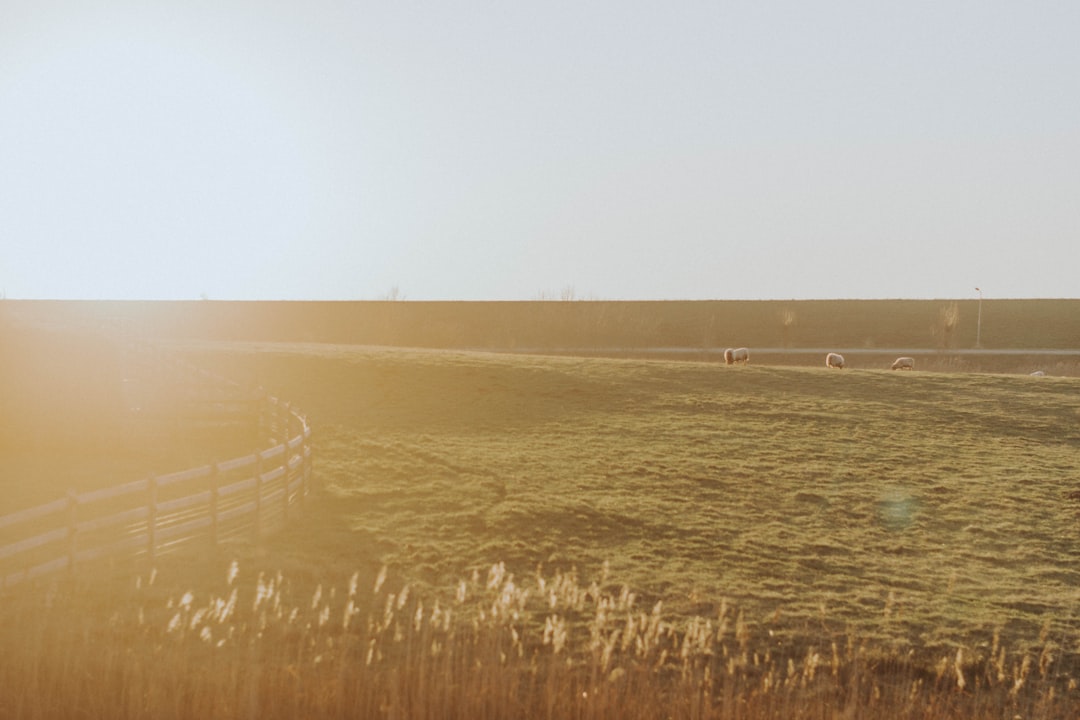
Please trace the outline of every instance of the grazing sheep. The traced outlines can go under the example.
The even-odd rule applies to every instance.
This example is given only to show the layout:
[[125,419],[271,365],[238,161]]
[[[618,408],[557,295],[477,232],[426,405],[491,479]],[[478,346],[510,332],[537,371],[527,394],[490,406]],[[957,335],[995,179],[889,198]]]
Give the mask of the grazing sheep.
[[1032,376],[1039,377],[1041,377],[1045,376],[1045,372],[1041,370],[1037,370],[1029,374]]
[[896,359],[892,365],[890,370],[913,370],[914,364],[914,359],[911,357],[903,356]]
[[738,364],[747,364],[749,361],[749,350],[744,347],[742,348],[727,348],[724,353],[725,362],[727,365]]
[[845,359],[839,353],[831,352],[826,355],[825,361],[826,367],[832,368],[843,369],[845,366]]

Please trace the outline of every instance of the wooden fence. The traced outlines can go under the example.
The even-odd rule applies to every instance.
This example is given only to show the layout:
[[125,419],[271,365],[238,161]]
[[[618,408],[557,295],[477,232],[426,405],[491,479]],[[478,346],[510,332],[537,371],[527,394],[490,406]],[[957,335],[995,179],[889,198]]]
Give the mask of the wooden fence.
[[[148,558],[151,562],[158,556],[198,542],[216,543],[234,537],[257,537],[266,530],[281,525],[309,492],[312,467],[311,431],[305,416],[277,398],[265,396],[258,399],[258,437],[268,439],[272,446],[244,456],[168,474],[145,478],[111,487],[68,494],[48,503],[0,517],[0,590],[32,578],[75,568],[101,558]],[[203,405],[217,421],[250,410],[250,406],[220,399]],[[227,382],[204,373],[200,379]]]

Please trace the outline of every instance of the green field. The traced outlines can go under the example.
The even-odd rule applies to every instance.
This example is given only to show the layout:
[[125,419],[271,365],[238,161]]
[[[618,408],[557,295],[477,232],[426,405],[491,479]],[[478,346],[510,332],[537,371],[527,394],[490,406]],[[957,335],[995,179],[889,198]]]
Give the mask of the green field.
[[318,434],[318,476],[324,487],[311,512],[272,545],[268,556],[296,568],[316,566],[341,574],[384,563],[412,584],[436,592],[500,560],[518,576],[575,568],[583,578],[598,577],[605,562],[613,581],[627,584],[648,605],[660,599],[675,616],[714,616],[723,600],[745,611],[746,621],[781,645],[856,631],[859,636],[900,648],[986,650],[995,632],[1018,649],[1051,635],[1067,655],[1080,651],[1080,502],[1068,496],[1080,489],[1080,383],[1077,379],[774,367],[727,367],[713,363],[643,361],[287,345],[224,345],[189,347],[188,356],[201,365],[272,387],[305,409]]

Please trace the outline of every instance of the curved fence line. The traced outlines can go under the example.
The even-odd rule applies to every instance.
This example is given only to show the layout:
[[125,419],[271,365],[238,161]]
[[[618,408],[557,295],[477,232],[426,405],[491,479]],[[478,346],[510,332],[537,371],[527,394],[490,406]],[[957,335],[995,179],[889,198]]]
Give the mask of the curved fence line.
[[[203,540],[214,545],[229,538],[257,537],[270,528],[280,526],[310,491],[312,464],[311,429],[304,415],[272,395],[256,399],[261,437],[271,438],[271,447],[223,461],[89,491],[69,491],[65,497],[0,517],[0,589],[106,557],[148,558],[151,562],[157,557]],[[231,417],[239,409],[221,397],[208,408],[216,417]],[[236,387],[236,383],[197,369],[194,376],[222,387]],[[250,399],[238,403],[250,409]]]

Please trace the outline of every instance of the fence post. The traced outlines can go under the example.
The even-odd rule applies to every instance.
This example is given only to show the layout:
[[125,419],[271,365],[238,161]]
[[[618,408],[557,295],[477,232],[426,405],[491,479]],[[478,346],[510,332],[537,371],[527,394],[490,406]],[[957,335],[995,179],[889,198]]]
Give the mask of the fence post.
[[257,414],[256,423],[256,429],[258,445],[262,445],[269,433],[269,401],[264,388],[260,385],[256,390],[256,410]]
[[151,567],[155,561],[156,545],[157,500],[157,494],[158,487],[154,475],[147,478],[148,506],[147,525],[148,545],[147,549]]
[[283,403],[279,401],[280,415],[279,425],[281,436],[278,441],[288,443],[289,435],[290,403],[286,402]]

